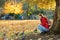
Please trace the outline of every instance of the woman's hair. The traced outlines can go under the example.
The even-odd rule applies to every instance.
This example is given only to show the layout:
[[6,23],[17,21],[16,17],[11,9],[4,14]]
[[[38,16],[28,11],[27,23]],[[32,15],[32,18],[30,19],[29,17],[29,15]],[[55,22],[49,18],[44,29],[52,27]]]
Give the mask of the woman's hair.
[[40,14],[38,15],[43,17],[43,14]]

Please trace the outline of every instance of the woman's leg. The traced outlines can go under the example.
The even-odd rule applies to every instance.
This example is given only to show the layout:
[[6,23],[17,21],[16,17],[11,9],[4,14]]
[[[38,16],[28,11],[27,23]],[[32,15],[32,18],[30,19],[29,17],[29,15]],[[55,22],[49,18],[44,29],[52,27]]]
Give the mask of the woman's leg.
[[46,32],[50,31],[48,30],[50,29],[48,29],[44,27],[43,26],[43,30]]
[[49,31],[49,29],[45,28],[44,29],[44,33],[48,33]]
[[43,26],[39,24],[38,27],[38,29],[41,33],[44,32]]
[[39,33],[44,34],[48,32],[50,30],[48,29],[43,26],[39,24],[37,29]]

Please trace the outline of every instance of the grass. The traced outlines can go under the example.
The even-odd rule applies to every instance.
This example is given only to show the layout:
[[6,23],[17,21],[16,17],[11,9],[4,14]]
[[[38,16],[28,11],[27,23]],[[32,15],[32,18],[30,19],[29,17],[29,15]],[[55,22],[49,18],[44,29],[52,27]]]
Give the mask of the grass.
[[[21,33],[23,30],[26,35],[30,33],[34,33],[32,32],[37,28],[38,24],[42,23],[38,20],[0,20],[0,34],[5,33],[7,34],[7,37],[11,37],[11,35],[19,32]],[[52,20],[49,21],[54,22]]]

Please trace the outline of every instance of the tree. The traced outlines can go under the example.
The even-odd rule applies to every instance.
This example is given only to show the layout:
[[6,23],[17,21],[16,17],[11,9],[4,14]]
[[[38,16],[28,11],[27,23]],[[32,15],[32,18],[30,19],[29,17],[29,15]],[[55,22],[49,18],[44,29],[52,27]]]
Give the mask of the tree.
[[5,0],[0,0],[0,7],[2,7],[5,2]]
[[8,14],[10,13],[19,14],[23,13],[23,8],[22,10],[23,6],[23,3],[19,2],[12,1],[8,0],[10,1],[6,1],[4,5],[4,8],[3,13]]
[[56,9],[54,14],[53,25],[51,29],[51,31],[53,31],[58,34],[60,34],[60,0],[55,0],[56,2]]

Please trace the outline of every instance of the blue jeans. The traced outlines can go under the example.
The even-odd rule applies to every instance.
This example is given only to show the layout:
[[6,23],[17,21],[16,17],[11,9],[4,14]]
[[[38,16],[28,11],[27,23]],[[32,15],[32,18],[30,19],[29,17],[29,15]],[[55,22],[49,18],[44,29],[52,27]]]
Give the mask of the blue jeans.
[[50,30],[48,29],[43,26],[39,24],[38,26],[38,30],[41,32],[45,32],[46,30],[46,32]]

